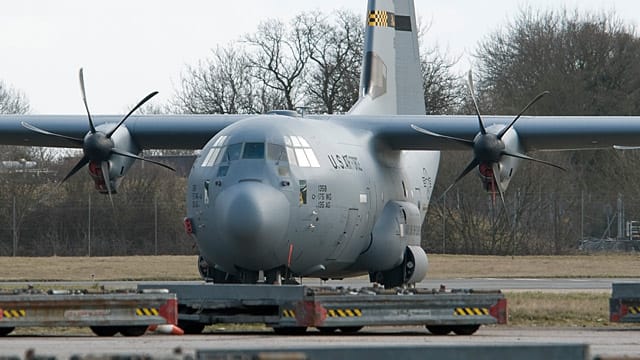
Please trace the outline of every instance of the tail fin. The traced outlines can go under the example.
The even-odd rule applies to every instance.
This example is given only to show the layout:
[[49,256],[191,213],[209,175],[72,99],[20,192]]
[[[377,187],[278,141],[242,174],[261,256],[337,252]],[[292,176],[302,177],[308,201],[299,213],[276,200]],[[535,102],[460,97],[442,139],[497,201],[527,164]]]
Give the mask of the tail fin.
[[358,101],[349,112],[350,114],[375,115],[395,114],[414,115],[421,115],[425,113],[422,78],[421,73],[414,4],[414,0],[369,0],[368,4],[363,61],[360,86],[360,96]]

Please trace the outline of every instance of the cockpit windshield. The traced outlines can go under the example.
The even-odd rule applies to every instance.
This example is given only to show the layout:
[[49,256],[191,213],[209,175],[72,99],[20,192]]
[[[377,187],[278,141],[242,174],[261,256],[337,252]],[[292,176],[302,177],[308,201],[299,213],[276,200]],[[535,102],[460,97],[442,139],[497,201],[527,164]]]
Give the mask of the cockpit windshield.
[[257,142],[235,143],[226,145],[227,137],[222,137],[210,148],[201,165],[203,167],[208,167],[241,159],[250,159],[254,160],[265,159],[279,163],[288,163],[291,165],[302,167],[320,167],[319,161],[309,143],[301,136],[284,136],[284,145],[272,143]]
[[263,143],[245,143],[242,159],[264,159],[265,157],[265,144]]

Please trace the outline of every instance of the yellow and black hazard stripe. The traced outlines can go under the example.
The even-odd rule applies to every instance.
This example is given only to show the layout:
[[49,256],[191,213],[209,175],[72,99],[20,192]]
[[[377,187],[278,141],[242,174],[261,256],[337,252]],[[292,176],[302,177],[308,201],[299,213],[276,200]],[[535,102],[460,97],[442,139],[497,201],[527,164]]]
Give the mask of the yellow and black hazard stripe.
[[139,316],[157,316],[159,315],[159,311],[155,308],[137,308],[136,311],[136,315]]
[[368,26],[386,27],[390,27],[395,28],[395,18],[394,13],[382,10],[371,10],[368,15]]
[[360,309],[356,308],[349,308],[345,309],[328,309],[327,312],[327,316],[330,317],[360,317],[362,316],[362,312]]
[[640,314],[640,306],[629,306],[628,308],[628,312],[631,314],[635,315]]
[[7,318],[17,318],[26,317],[26,310],[22,309],[6,309],[2,311],[2,317]]
[[457,307],[459,308],[455,308],[454,315],[463,316],[482,316],[489,315],[489,309],[485,308],[469,307]]
[[295,318],[296,315],[294,310],[286,309],[282,311],[282,316],[284,317],[288,317]]

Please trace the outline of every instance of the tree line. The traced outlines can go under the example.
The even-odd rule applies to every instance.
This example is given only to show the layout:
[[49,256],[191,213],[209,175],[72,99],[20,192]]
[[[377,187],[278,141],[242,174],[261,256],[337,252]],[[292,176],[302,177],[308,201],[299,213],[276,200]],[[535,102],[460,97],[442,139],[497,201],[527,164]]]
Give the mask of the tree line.
[[[430,252],[486,254],[558,254],[575,252],[580,238],[617,236],[612,225],[622,198],[626,220],[640,219],[640,204],[637,199],[638,151],[606,150],[534,154],[568,168],[565,172],[531,163],[523,164],[506,193],[504,208],[481,189],[479,180],[468,176],[448,194],[435,202],[460,171],[458,164],[468,162],[470,153],[444,152],[434,196],[423,229],[423,246]],[[634,27],[621,21],[614,13],[584,13],[569,10],[549,11],[523,9],[516,17],[484,39],[475,50],[474,74],[481,111],[486,114],[515,114],[535,95],[546,89],[552,93],[529,110],[530,115],[640,115],[640,42]],[[112,208],[107,199],[96,193],[86,177],[71,178],[63,187],[55,183],[73,161],[40,149],[10,147],[1,153],[4,160],[35,159],[45,171],[39,174],[15,171],[0,174],[0,255],[94,255],[196,253],[192,240],[182,233],[181,219],[184,215],[184,178],[163,176],[153,167],[135,166],[125,180]],[[263,113],[275,109],[301,109],[309,113],[344,113],[357,101],[364,32],[363,17],[344,10],[328,14],[315,11],[302,13],[287,22],[274,19],[263,21],[254,32],[233,43],[215,47],[209,57],[186,67],[170,103],[144,107],[146,113]],[[421,64],[427,114],[473,114],[467,88],[456,68],[456,58],[427,43],[428,30],[421,29]],[[24,95],[0,82],[0,112],[28,113],[28,102]]]

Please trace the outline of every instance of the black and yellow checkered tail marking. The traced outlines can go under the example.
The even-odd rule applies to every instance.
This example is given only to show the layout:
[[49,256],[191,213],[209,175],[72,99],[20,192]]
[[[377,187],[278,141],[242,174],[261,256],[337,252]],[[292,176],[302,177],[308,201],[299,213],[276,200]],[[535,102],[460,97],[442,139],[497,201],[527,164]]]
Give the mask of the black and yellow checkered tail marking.
[[368,26],[386,27],[390,27],[395,28],[395,18],[394,13],[382,10],[371,10],[368,15]]
[[482,316],[489,315],[489,311],[487,308],[467,307],[459,307],[455,309],[454,314],[460,316]]
[[363,312],[359,309],[355,308],[351,309],[328,309],[327,312],[327,316],[330,317],[361,317]]
[[136,311],[136,315],[139,316],[158,316],[159,314],[158,310],[155,308],[137,308]]
[[8,309],[2,311],[2,314],[4,318],[17,318],[26,317],[26,310],[22,309]]
[[628,308],[628,312],[631,314],[635,315],[640,314],[640,306],[629,306]]
[[282,311],[282,316],[284,317],[288,317],[295,318],[296,315],[294,310],[292,310],[286,309]]

